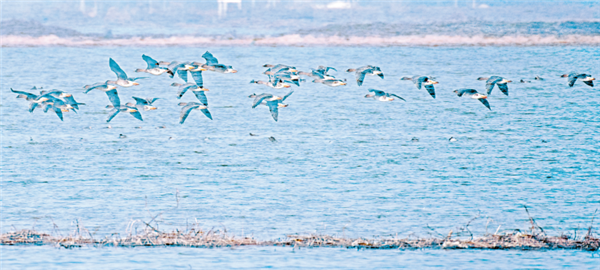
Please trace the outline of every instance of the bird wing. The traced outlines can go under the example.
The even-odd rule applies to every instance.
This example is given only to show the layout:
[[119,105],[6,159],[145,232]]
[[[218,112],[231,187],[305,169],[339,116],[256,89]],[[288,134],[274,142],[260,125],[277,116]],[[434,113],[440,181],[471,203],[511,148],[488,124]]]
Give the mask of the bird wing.
[[380,68],[379,67],[375,67],[372,69],[377,71],[381,72],[377,74],[380,78],[384,79],[384,74],[382,73]]
[[161,98],[147,98],[149,99],[145,99],[148,101],[149,105],[151,105],[157,100]]
[[122,79],[127,80],[128,78],[126,74],[115,61],[111,58],[109,60],[109,65],[112,71],[116,74],[119,79]]
[[387,94],[383,91],[374,89],[369,89],[369,92],[373,92],[375,95],[376,96],[384,96]]
[[202,71],[190,71],[191,74],[193,79],[199,87],[203,87],[203,82]]
[[487,95],[490,95],[493,89],[495,84],[500,81],[502,80],[502,78],[497,76],[492,76],[486,81],[486,85]]
[[180,68],[185,66],[185,62],[183,63],[181,63],[176,61],[174,62],[173,62],[167,66],[168,71],[167,73],[169,74],[170,78],[173,78],[177,72]]
[[109,99],[109,100],[113,105],[116,108],[120,107],[120,99],[118,95],[117,89],[112,89],[114,90],[107,91],[106,93]]
[[188,82],[187,71],[188,70],[178,69],[177,68],[177,73],[180,78],[186,82]]
[[420,76],[414,76],[412,79],[412,80],[415,84],[418,89],[421,89],[423,83],[427,78],[428,77]]
[[366,70],[365,71],[359,72],[357,70],[356,74],[356,78],[358,86],[361,86],[363,83],[366,73],[367,73]]
[[31,102],[30,103],[29,108],[29,112],[32,113],[37,107],[39,103]]
[[480,102],[484,105],[490,110],[491,110],[491,108],[489,102],[488,103],[487,99],[479,99]]
[[133,81],[135,81],[139,79],[144,79],[149,77],[129,77],[128,80]]
[[285,101],[294,91],[290,91],[289,93],[284,96],[283,97],[281,101]]
[[593,87],[594,85],[593,86],[593,81],[581,81],[584,83],[589,86]]
[[107,117],[107,122],[109,122],[121,111],[117,108],[119,107],[115,107],[114,109],[110,111],[110,114],[108,118]]
[[209,65],[213,65],[218,64],[218,60],[209,52],[207,51],[201,56],[206,60],[206,64]]
[[267,101],[267,106],[268,106],[272,116],[275,121],[278,121],[278,103],[280,102],[274,101],[269,101],[268,103]]
[[508,96],[509,95],[508,92],[508,85],[506,84],[497,84],[497,85],[501,92]]
[[427,85],[424,85],[426,90],[427,90],[432,97],[435,98],[435,92],[434,85],[430,84],[425,84]]
[[129,113],[137,119],[141,121],[143,121],[141,113],[140,114],[139,110],[136,109],[135,111],[132,111]]
[[490,84],[489,80],[486,84],[486,87],[487,95],[490,95],[494,87],[495,83],[496,82],[491,82]]
[[386,94],[389,96],[394,97],[400,99],[404,101],[407,101],[405,99],[395,94]]
[[568,79],[568,83],[569,87],[573,87],[573,86],[576,81],[578,77],[574,74],[569,74]]
[[264,99],[273,97],[273,95],[272,94],[264,93],[255,97],[254,104],[253,102],[252,108],[254,108],[260,104]]
[[45,102],[44,102],[41,104],[43,112],[46,113],[47,113],[48,109],[52,107],[53,105],[53,103]]
[[147,69],[150,69],[155,68],[159,66],[159,63],[155,60],[149,56],[145,55],[142,55],[143,60],[147,63]]
[[30,93],[22,91],[15,90],[11,88],[11,92],[19,94],[22,94],[27,96],[27,98],[35,99],[39,96],[31,93]]
[[199,107],[197,106],[199,105],[191,103],[193,104],[188,104],[182,108],[182,110],[180,114],[180,124],[183,124],[190,113],[193,109]]
[[213,119],[210,113],[206,107],[205,109],[201,109],[201,112],[205,114],[204,115],[210,119],[210,120],[214,120]]
[[53,107],[54,112],[55,112],[61,121],[63,121],[63,114],[61,108],[60,108],[54,104]]
[[64,97],[65,101],[75,109],[77,110],[79,109],[78,105],[84,105],[81,103],[76,102],[76,101],[72,95],[70,96]]
[[206,106],[208,105],[208,101],[206,96],[204,92],[205,91],[192,91],[200,102],[204,105]]
[[178,95],[177,98],[179,99],[191,88],[195,86],[196,85],[192,83],[189,83],[182,85],[179,87],[179,91],[177,95]]
[[461,97],[466,94],[468,95],[472,95],[478,93],[475,89],[459,89],[457,93],[458,96]]
[[108,85],[105,83],[94,83],[96,84],[88,85],[84,86],[84,89],[87,90],[83,93],[87,94],[90,91],[100,87],[105,87]]
[[137,105],[149,105],[148,101],[145,99],[133,96],[131,97],[136,101]]

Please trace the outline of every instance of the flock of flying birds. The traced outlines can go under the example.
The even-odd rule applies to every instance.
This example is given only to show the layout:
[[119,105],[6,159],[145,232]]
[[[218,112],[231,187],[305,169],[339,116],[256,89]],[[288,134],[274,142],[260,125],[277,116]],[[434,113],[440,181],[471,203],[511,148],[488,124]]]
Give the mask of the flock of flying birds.
[[[183,124],[192,110],[199,110],[208,118],[212,120],[212,116],[208,109],[208,99],[205,93],[208,89],[204,87],[202,75],[203,70],[222,73],[237,73],[231,66],[222,64],[208,51],[202,55],[204,63],[197,62],[157,61],[146,55],[142,55],[143,60],[148,64],[146,69],[136,69],[135,72],[143,72],[158,76],[166,73],[172,78],[176,75],[186,83],[172,83],[171,86],[178,87],[177,99],[180,99],[186,92],[191,91],[197,98],[198,102],[182,102],[178,105],[183,107],[180,114],[179,124]],[[108,123],[121,112],[127,112],[138,120],[143,121],[140,111],[149,111],[158,109],[152,104],[159,98],[146,98],[132,97],[136,103],[129,102],[122,104],[116,87],[131,87],[139,85],[136,81],[145,77],[129,77],[111,57],[109,63],[110,68],[116,75],[118,79],[84,86],[85,93],[95,90],[105,92],[111,104],[106,107],[112,109],[107,119]],[[347,84],[345,80],[338,79],[328,73],[332,70],[338,71],[334,68],[321,66],[308,72],[299,71],[294,67],[281,64],[275,65],[266,65],[262,66],[268,68],[263,74],[268,75],[268,81],[252,80],[251,83],[260,84],[276,89],[289,88],[293,85],[300,86],[300,82],[306,82],[300,75],[312,78],[314,83],[320,83],[333,87],[343,86]],[[45,113],[51,109],[63,121],[63,112],[73,111],[77,112],[80,105],[86,105],[76,101],[72,94],[57,90],[46,91],[35,88],[31,90],[40,90],[39,94],[11,89],[18,97],[29,101],[29,112],[33,112],[37,108],[41,108]],[[478,100],[491,111],[491,107],[487,99],[496,85],[503,94],[508,95],[508,83],[513,81],[499,76],[492,76],[488,78],[481,77],[477,80],[485,80],[487,93],[483,94],[474,89],[460,89],[453,91],[460,97],[466,97]],[[273,119],[277,122],[279,109],[289,106],[283,103],[294,91],[290,91],[287,95],[277,96],[270,93],[253,94],[248,97],[253,98],[252,108],[265,104],[269,109]],[[357,68],[351,68],[346,71],[355,73],[357,85],[362,86],[366,76],[377,76],[383,79],[384,75],[380,68],[376,66],[367,65]],[[439,83],[434,78],[426,76],[415,76],[411,77],[402,77],[401,80],[411,80],[418,89],[425,88],[432,98],[436,97],[434,85]],[[369,89],[369,93],[365,97],[381,101],[406,100],[397,95],[374,89]],[[571,73],[560,76],[568,78],[568,84],[571,88],[578,79],[587,85],[593,87],[593,77],[587,74]],[[192,79],[188,81],[188,71]],[[544,80],[538,76],[534,80]],[[519,82],[529,82],[523,80]]]

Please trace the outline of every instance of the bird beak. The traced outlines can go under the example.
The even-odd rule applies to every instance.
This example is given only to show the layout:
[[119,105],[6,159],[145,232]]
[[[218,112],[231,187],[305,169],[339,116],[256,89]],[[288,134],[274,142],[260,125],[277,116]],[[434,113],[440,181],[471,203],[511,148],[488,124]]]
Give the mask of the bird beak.
[[339,83],[342,85],[347,85],[347,83],[343,82]]
[[589,78],[584,79],[584,81],[592,81],[596,79],[592,77],[587,77]]
[[506,83],[511,83],[513,81],[509,80],[506,80]]
[[70,110],[68,109],[61,109],[62,112],[67,112]]
[[237,70],[232,70],[229,72],[233,73],[237,73]]
[[284,84],[283,87],[288,88],[290,88],[290,85],[286,84]]
[[292,72],[298,72],[298,70],[294,69],[290,69],[287,71]]
[[205,88],[201,88],[203,92],[204,91],[209,91],[209,89]]
[[137,112],[137,110],[135,109],[128,109],[128,112],[132,113],[133,112]]
[[486,95],[482,95],[481,94],[480,99],[487,99],[488,96]]
[[133,82],[133,85],[139,85],[139,83],[135,82]]
[[152,106],[147,106],[146,110],[156,110],[157,108],[158,107]]
[[430,79],[430,83],[433,84],[437,84],[440,82],[435,81],[431,81]]

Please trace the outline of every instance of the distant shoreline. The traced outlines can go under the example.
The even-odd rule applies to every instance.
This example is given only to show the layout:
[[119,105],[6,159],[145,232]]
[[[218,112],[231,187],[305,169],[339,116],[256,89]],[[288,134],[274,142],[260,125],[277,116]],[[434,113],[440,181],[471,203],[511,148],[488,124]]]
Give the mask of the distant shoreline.
[[497,37],[477,35],[473,36],[453,35],[406,35],[381,37],[383,36],[369,36],[365,37],[357,36],[324,36],[290,34],[281,36],[253,38],[251,37],[233,38],[192,36],[150,37],[113,38],[87,37],[61,37],[54,35],[46,35],[37,37],[16,35],[10,35],[0,36],[1,47],[49,47],[56,46],[61,47],[146,46],[229,46],[287,46],[291,47],[312,46],[366,46],[383,47],[406,46],[573,46],[600,45],[600,35],[575,35],[557,36],[535,35],[521,35]]

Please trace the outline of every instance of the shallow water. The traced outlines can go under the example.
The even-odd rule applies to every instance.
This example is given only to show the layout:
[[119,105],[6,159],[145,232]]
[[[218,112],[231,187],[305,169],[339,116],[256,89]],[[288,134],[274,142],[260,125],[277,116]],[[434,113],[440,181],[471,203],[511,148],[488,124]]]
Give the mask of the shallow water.
[[[32,227],[45,232],[53,232],[53,221],[61,233],[69,234],[76,219],[98,237],[125,232],[129,220],[157,218],[161,229],[183,229],[197,221],[202,228],[224,228],[236,235],[252,235],[260,239],[280,238],[290,233],[324,233],[357,237],[446,235],[481,214],[469,227],[477,235],[528,228],[529,222],[522,205],[526,205],[538,223],[550,234],[583,234],[600,203],[599,104],[598,91],[579,82],[571,89],[559,75],[574,71],[600,76],[599,47],[299,47],[246,47],[200,48],[180,47],[2,48],[2,72],[0,82],[2,97],[2,232]],[[4,264],[17,267],[40,267],[48,263],[72,263],[75,269],[110,261],[127,261],[132,268],[159,263],[172,268],[166,257],[182,259],[181,268],[194,263],[233,267],[332,268],[330,257],[337,257],[351,268],[377,265],[414,267],[432,259],[431,267],[448,263],[476,268],[490,261],[508,268],[512,260],[525,267],[589,266],[598,261],[591,253],[566,251],[531,252],[519,251],[360,251],[340,249],[293,250],[262,248],[235,249],[236,254],[228,249],[155,248],[141,249],[86,248],[79,250],[62,250],[49,247],[2,247]],[[194,111],[183,125],[178,124],[179,102],[196,101],[191,92],[178,101],[172,82],[180,80],[148,75],[138,87],[118,89],[123,103],[131,96],[159,97],[157,111],[143,112],[143,123],[126,114],[117,115],[107,130],[108,100],[104,92],[83,93],[82,86],[115,77],[108,67],[108,57],[114,58],[131,77],[134,69],[146,66],[140,56],[145,53],[159,60],[198,60],[207,49],[223,63],[232,65],[240,71],[235,74],[203,73],[213,121]],[[334,88],[306,82],[286,101],[290,106],[280,110],[279,122],[274,122],[265,106],[251,109],[250,93],[285,93],[248,82],[253,79],[264,79],[262,63],[285,63],[305,70],[322,64],[338,68],[337,78],[348,78],[349,86]],[[52,113],[27,113],[27,103],[10,92],[10,88],[26,91],[33,86],[70,91],[78,101],[86,103],[77,114],[67,112],[63,123]],[[510,97],[503,96],[496,88],[489,98],[492,112],[474,100],[459,98],[451,91],[460,88],[475,88],[483,92],[485,83],[475,78],[497,74],[516,81],[509,85]],[[436,100],[399,77],[419,74],[432,75],[439,81]],[[346,69],[366,64],[379,65],[386,78],[368,77],[360,88]],[[398,94],[408,100],[385,103],[363,98],[370,87]],[[269,259],[255,265],[235,265],[224,257],[239,258],[248,264],[258,257],[280,256],[269,266]],[[204,257],[188,257],[184,254],[209,254]],[[547,79],[541,82],[533,80],[536,75]],[[25,259],[35,252],[36,260]],[[523,78],[532,83],[516,83]]]
[[[515,251],[495,250],[491,251],[453,250],[362,250],[333,248],[303,249],[281,248],[282,247],[203,249],[173,247],[165,248],[86,248],[70,250],[63,250],[46,247],[12,247],[2,249],[8,258],[5,262],[5,267],[8,263],[16,268],[43,269],[65,268],[74,269],[89,269],[93,259],[95,268],[160,269],[244,269],[270,268],[291,269],[396,269],[401,268],[412,269],[416,268],[425,269],[442,267],[456,269],[504,269],[508,268],[561,269],[567,268],[582,269],[596,269],[600,259],[597,253],[570,251]],[[27,263],[13,258],[29,257]]]

